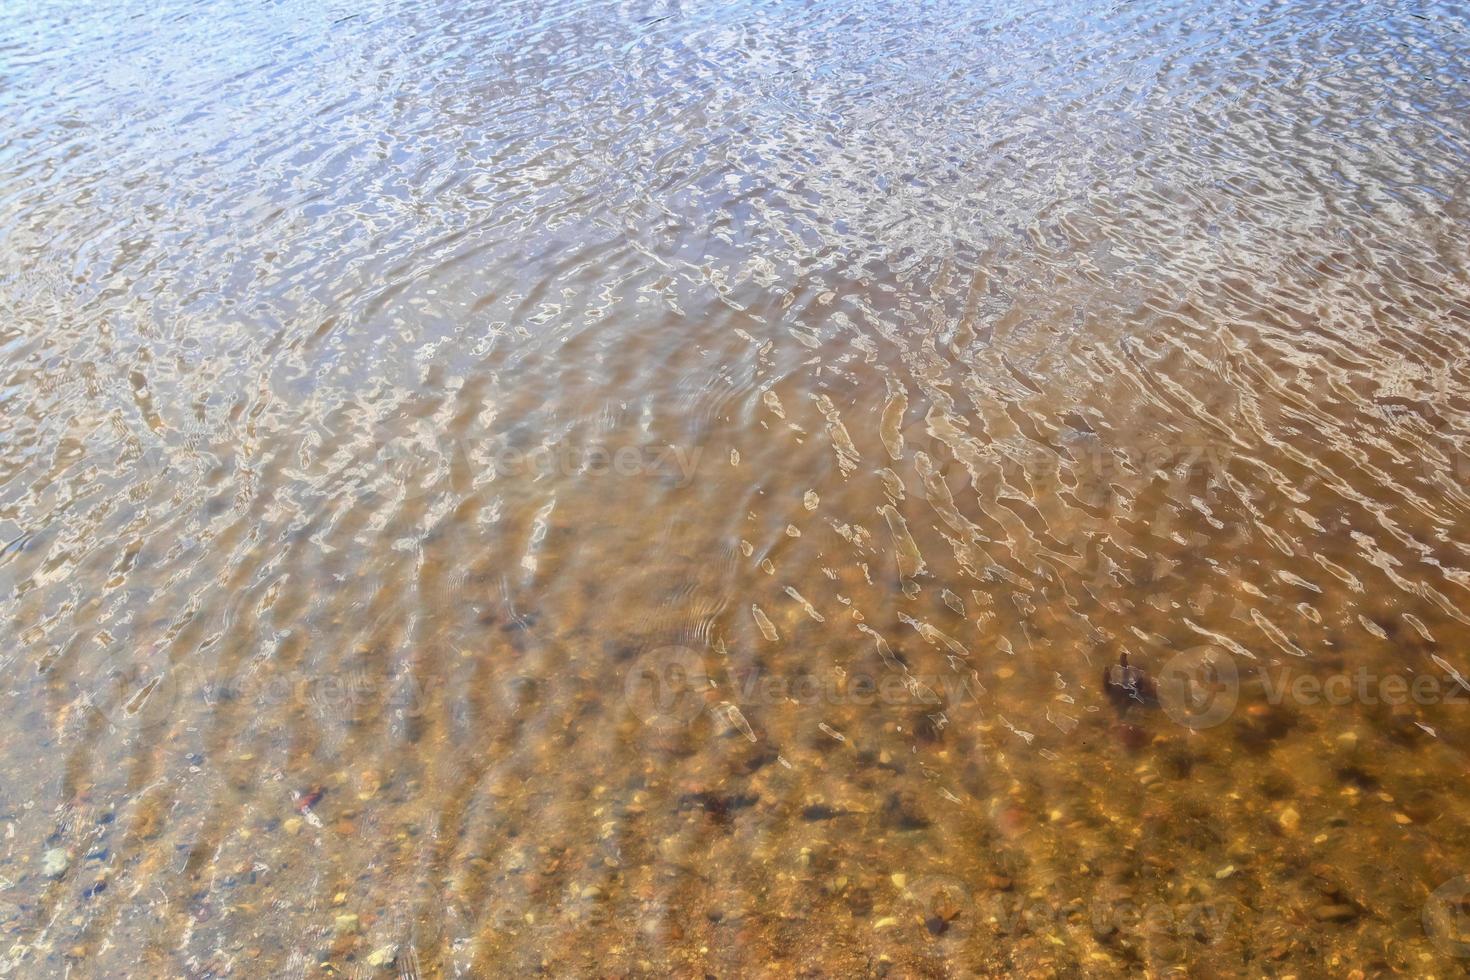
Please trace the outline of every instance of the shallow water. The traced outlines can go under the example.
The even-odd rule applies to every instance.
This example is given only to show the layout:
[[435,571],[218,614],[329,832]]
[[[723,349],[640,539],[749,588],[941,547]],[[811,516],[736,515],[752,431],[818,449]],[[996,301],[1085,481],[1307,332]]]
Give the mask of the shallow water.
[[155,3],[11,3],[0,22],[0,572],[0,973],[52,975],[779,975],[1445,975],[1470,964],[1470,491],[1470,15],[1462,5],[775,3]]

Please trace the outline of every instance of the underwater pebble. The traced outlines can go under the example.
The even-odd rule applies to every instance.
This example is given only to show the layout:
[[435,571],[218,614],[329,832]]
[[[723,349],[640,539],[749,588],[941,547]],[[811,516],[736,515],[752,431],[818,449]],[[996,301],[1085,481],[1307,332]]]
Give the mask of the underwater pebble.
[[59,877],[69,868],[70,858],[64,848],[53,848],[46,851],[43,856],[42,867],[43,874],[49,877]]
[[1346,904],[1334,904],[1314,908],[1311,914],[1314,919],[1325,922],[1344,922],[1349,921],[1357,917],[1359,913],[1356,907]]

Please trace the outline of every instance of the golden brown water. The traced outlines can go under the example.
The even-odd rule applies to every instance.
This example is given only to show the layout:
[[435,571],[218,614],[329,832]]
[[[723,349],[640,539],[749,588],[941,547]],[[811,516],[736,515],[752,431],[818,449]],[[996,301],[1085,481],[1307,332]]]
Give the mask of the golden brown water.
[[9,4],[0,23],[0,679],[0,973],[19,976],[642,975],[1450,975],[1470,963],[1470,313],[1470,14],[1459,4],[927,4],[835,3],[186,4]]

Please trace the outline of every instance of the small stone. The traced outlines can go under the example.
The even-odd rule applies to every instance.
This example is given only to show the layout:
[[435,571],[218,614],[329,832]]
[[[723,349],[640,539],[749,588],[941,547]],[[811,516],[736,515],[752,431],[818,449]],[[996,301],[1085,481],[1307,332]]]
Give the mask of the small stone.
[[359,920],[359,915],[352,913],[338,914],[334,919],[334,927],[338,933],[354,933],[358,930]]
[[654,928],[648,931],[650,935],[654,935],[664,941],[678,941],[684,937],[684,930],[678,922],[670,920],[656,920],[652,920]]
[[389,945],[380,948],[369,955],[367,961],[370,966],[375,967],[381,967],[390,963],[394,960],[396,952],[396,947]]
[[44,876],[55,878],[60,877],[67,869],[71,859],[64,848],[53,848],[46,851],[43,856],[42,869]]
[[1299,813],[1293,808],[1289,807],[1282,811],[1278,818],[1280,826],[1285,830],[1289,832],[1293,832],[1300,826],[1301,818]]
[[1228,865],[1216,871],[1215,877],[1222,880],[1230,877],[1235,874],[1236,870],[1235,865]]
[[890,916],[886,916],[877,920],[874,924],[874,929],[879,930],[894,927],[898,925],[897,918]]
[[333,906],[340,906],[346,903],[347,896],[345,892],[338,892],[333,896],[332,903]]
[[293,817],[284,821],[283,826],[284,830],[289,834],[294,836],[300,832],[303,822],[300,818]]
[[1413,820],[1407,815],[1403,813],[1395,813],[1393,818],[1395,822],[1400,825],[1407,825],[1413,823]]
[[586,886],[581,893],[582,899],[587,900],[602,901],[606,896],[602,888],[594,884]]
[[1345,922],[1356,918],[1359,913],[1355,906],[1347,904],[1330,904],[1313,909],[1311,915],[1315,920],[1325,922]]
[[891,880],[895,887],[901,889],[906,888],[907,880],[906,873],[900,873],[891,874]]

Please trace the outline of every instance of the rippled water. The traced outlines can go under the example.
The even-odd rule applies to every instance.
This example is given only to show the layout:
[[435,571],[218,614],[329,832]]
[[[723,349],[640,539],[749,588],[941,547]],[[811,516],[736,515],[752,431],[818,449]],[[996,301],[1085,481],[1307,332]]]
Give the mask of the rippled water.
[[1344,975],[1453,973],[1470,961],[1470,543],[1470,12],[1458,4],[934,3],[180,3],[7,3],[0,24],[0,595],[0,971],[20,975],[741,975],[773,963],[775,975]]

